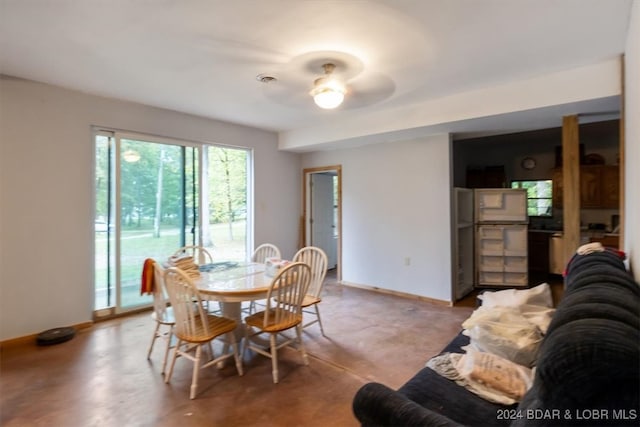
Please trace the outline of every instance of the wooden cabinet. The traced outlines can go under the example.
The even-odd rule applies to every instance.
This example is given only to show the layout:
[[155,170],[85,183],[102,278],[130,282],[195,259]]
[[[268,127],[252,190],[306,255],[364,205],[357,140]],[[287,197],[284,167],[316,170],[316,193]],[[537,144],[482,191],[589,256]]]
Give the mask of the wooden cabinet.
[[618,249],[619,247],[619,236],[605,235],[606,236],[598,237],[592,237],[590,238],[590,242],[599,242],[604,246]]
[[615,166],[603,166],[601,180],[602,184],[601,203],[603,208],[615,209],[619,209],[620,199],[619,195],[620,191],[619,184],[619,167]]
[[585,166],[580,168],[580,204],[581,208],[597,208],[601,207],[602,179],[601,166]]
[[[591,165],[580,167],[580,204],[581,208],[600,208],[619,209],[619,166]],[[562,169],[554,169],[552,173],[553,187],[552,191],[553,205],[554,208],[562,208],[563,204],[562,191],[563,193],[562,173]]]
[[564,237],[560,232],[555,234],[551,235],[549,243],[549,257],[550,271],[552,274],[556,274],[561,275],[565,269],[566,263],[564,249]]

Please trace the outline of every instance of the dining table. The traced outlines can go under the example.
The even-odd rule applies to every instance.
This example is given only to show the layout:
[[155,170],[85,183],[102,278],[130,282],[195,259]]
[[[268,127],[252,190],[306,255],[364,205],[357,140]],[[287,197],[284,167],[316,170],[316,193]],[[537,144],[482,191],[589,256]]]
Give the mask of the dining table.
[[219,302],[224,316],[235,320],[239,326],[236,330],[236,337],[239,343],[243,336],[242,323],[242,303],[266,298],[273,278],[267,273],[265,264],[254,262],[219,262],[200,267],[200,277],[194,281],[203,299]]

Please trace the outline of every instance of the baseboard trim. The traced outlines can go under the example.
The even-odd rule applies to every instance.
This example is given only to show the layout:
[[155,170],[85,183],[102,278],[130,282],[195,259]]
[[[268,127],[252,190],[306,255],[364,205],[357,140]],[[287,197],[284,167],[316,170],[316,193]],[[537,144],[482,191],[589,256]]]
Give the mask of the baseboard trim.
[[[0,341],[0,349],[28,344],[36,345],[36,340],[39,333],[38,333],[28,335]],[[94,321],[89,321],[76,324],[70,326],[74,327],[77,331],[78,330],[89,328],[94,325]]]
[[454,302],[444,300],[436,299],[428,297],[382,288],[366,285],[343,281],[339,281],[340,284],[346,286],[376,292],[378,293],[392,295],[404,298],[423,301],[431,303],[438,305],[452,307]]

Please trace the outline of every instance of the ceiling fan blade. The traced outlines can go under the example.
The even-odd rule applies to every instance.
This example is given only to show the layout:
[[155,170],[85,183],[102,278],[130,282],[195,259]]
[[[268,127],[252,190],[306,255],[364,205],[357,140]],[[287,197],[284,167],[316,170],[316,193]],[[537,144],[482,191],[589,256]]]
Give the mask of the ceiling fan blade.
[[335,66],[331,74],[336,77],[346,81],[356,76],[362,72],[364,68],[364,64],[359,59],[352,55],[344,52],[330,51],[316,51],[297,56],[281,66],[278,78],[282,80],[300,80],[312,82],[325,74],[323,64],[334,64]]
[[291,55],[278,50],[245,41],[230,39],[203,37],[202,42],[198,46],[213,58],[219,58],[241,63],[276,64],[285,64],[291,60]]
[[345,109],[355,108],[359,108],[375,104],[389,98],[394,94],[396,87],[392,79],[387,76],[377,72],[364,72],[355,79],[347,83],[347,93],[343,105]]
[[306,83],[298,81],[294,82],[292,81],[284,82],[279,79],[278,80],[263,84],[262,90],[265,97],[277,103],[295,108],[299,108],[313,103],[313,100],[309,93],[311,89],[310,85]]

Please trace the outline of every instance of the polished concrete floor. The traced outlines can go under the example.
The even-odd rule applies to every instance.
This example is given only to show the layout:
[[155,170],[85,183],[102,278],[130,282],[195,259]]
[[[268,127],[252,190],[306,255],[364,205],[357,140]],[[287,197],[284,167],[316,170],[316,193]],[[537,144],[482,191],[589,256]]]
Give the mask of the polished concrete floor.
[[161,374],[162,346],[157,344],[150,362],[146,357],[153,326],[149,312],[97,323],[91,328],[82,330],[70,341],[57,345],[40,347],[33,344],[6,346],[2,349],[0,363],[0,426],[30,426],[82,427],[95,426],[357,426],[351,407],[352,398],[359,387],[370,381],[378,381],[396,389],[404,383],[459,332],[462,321],[468,317],[475,304],[473,295],[452,307],[342,286],[329,279],[325,288],[321,311],[327,337],[322,336],[317,324],[306,329],[303,338],[309,354],[309,366],[303,365],[299,352],[286,348],[280,352],[280,383],[272,384],[271,360],[259,355],[248,355],[244,361],[245,374],[240,378],[231,364],[221,369],[209,368],[201,372],[198,396],[193,400],[189,399],[192,363],[178,358],[171,384],[165,384]]

